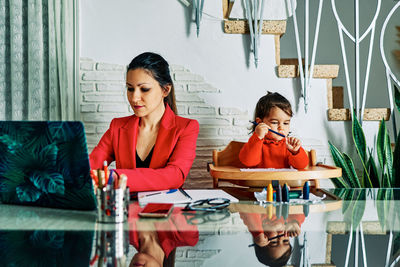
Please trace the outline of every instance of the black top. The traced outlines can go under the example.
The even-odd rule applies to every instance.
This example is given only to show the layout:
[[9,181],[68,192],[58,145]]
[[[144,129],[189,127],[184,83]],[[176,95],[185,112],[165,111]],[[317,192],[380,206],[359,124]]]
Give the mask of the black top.
[[154,145],[150,152],[147,156],[145,160],[143,162],[137,153],[137,150],[136,153],[136,168],[149,168],[150,163],[151,161],[154,148]]

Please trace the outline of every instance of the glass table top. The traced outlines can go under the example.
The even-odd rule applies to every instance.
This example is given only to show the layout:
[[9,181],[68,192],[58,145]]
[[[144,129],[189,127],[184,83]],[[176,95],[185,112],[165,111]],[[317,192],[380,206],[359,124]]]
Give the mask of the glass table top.
[[9,205],[0,205],[0,266],[164,266],[226,266],[338,266],[394,266],[399,266],[400,244],[400,189],[327,189],[323,192],[326,197],[313,203],[270,204],[249,200],[249,193],[236,195],[241,200],[220,211],[214,212],[185,211],[182,207],[175,207],[169,218],[159,219],[139,218],[138,213],[141,209],[136,201],[132,201],[129,208],[129,218],[125,223],[113,224],[97,223],[95,211],[80,211]]

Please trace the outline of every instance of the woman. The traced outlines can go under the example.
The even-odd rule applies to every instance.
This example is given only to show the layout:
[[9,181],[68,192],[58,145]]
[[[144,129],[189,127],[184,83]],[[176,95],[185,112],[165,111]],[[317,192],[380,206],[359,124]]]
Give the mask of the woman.
[[101,169],[105,160],[109,164],[115,160],[117,174],[126,174],[128,178],[128,185],[131,191],[145,191],[178,188],[182,186],[194,160],[195,156],[196,142],[199,131],[199,125],[197,121],[177,116],[173,83],[170,75],[168,63],[160,55],[147,52],[135,57],[129,65],[126,76],[127,98],[135,114],[131,116],[113,119],[108,129],[90,155],[91,169]]
[[[197,226],[189,224],[186,219],[181,207],[175,207],[168,219],[162,220],[146,221],[148,220],[139,220],[138,214],[142,209],[137,201],[134,203],[130,204],[129,222],[129,232],[130,244],[136,248],[137,252],[132,259],[129,266],[175,266],[175,256],[176,248],[180,247],[195,246],[199,240],[199,232]],[[191,211],[184,211],[188,214],[195,214]]]

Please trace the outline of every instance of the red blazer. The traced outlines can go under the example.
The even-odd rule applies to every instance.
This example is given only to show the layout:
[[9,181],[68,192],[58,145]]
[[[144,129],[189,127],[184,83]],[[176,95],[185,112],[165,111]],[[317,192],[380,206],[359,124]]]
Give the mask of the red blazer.
[[[194,246],[198,243],[199,237],[199,232],[197,226],[189,224],[188,223],[185,217],[182,213],[182,207],[175,207],[167,220],[162,220],[151,222],[150,220],[148,224],[154,223],[155,228],[161,246],[167,258],[174,248],[185,246]],[[139,219],[138,213],[143,209],[136,202],[129,205],[129,232],[130,242],[138,251],[140,247],[139,238],[139,231],[146,231],[149,229],[137,229],[136,223]]]
[[182,186],[195,158],[196,143],[199,131],[199,126],[198,121],[176,116],[167,104],[162,118],[152,157],[150,164],[150,168],[136,168],[136,146],[138,127],[140,118],[134,115],[120,118],[116,118],[112,120],[110,126],[90,155],[90,164],[92,169],[101,169],[105,160],[108,164],[115,160],[118,174],[126,174],[128,178],[128,185],[131,191],[146,191],[178,188]]

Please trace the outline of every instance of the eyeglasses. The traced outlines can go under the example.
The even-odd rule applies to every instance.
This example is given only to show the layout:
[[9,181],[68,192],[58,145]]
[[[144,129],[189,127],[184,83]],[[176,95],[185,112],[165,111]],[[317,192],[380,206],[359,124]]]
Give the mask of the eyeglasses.
[[230,200],[225,198],[213,198],[211,199],[197,200],[197,201],[190,203],[186,206],[184,210],[189,211],[187,210],[199,211],[216,212],[214,211],[220,210],[230,205]]
[[223,210],[219,210],[216,212],[184,212],[182,213],[184,216],[188,224],[195,225],[205,224],[210,223],[214,223],[225,220],[226,219],[230,217],[230,212],[225,209],[221,209]]

